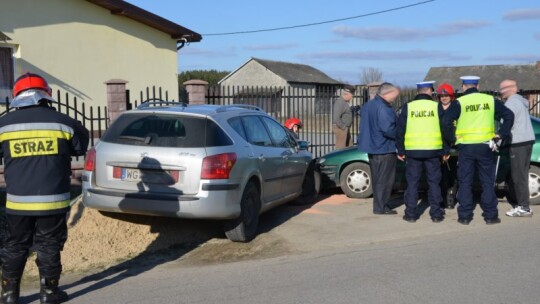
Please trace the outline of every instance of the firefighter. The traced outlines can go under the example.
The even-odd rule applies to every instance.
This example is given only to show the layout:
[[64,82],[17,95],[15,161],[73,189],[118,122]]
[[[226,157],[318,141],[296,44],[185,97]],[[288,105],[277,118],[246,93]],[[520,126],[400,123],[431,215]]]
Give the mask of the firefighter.
[[417,94],[413,100],[403,105],[397,124],[396,143],[398,151],[398,159],[406,162],[405,172],[407,181],[407,188],[404,196],[405,208],[404,220],[413,223],[420,217],[417,210],[418,194],[418,184],[425,169],[428,186],[428,199],[430,206],[430,218],[435,223],[443,222],[445,213],[441,206],[443,200],[440,187],[441,177],[441,159],[448,159],[449,148],[443,144],[443,137],[441,131],[440,119],[444,112],[441,104],[433,100],[432,96],[434,92],[433,81],[417,82]]
[[40,277],[40,303],[61,303],[67,300],[67,294],[59,289],[58,285],[62,269],[60,253],[67,238],[67,214],[70,208],[70,190],[71,156],[83,156],[86,152],[89,140],[89,132],[77,121],[64,114],[57,112],[52,106],[51,89],[44,78],[37,74],[27,73],[16,79],[13,91],[14,98],[9,106],[17,109],[8,113],[0,119],[0,154],[3,158],[7,196],[6,201],[6,219],[5,246],[3,254],[1,303],[18,303],[20,288],[20,282],[31,246],[37,253],[36,262]]
[[[453,209],[456,203],[455,196],[457,185],[456,179],[457,157],[449,158],[441,164],[441,170],[442,176],[441,183],[441,187],[443,199],[443,208]],[[443,114],[451,107],[457,106],[454,102],[455,98],[455,94],[452,85],[443,82],[437,89],[437,97],[441,106],[442,106]],[[449,148],[456,140],[452,137],[455,133],[454,130],[449,130],[449,133],[453,139],[444,142]]]
[[[457,195],[457,199],[459,203],[458,212],[458,222],[467,226],[472,220],[475,206],[472,193],[473,179],[476,169],[482,189],[480,204],[483,211],[482,215],[487,225],[500,223],[497,206],[498,202],[495,192],[495,163],[492,150],[496,149],[494,144],[508,139],[513,124],[514,118],[513,112],[506,108],[502,102],[487,94],[479,93],[478,88],[479,76],[464,76],[461,77],[464,94],[455,102],[457,106],[449,108],[445,113],[443,127],[447,130],[451,130],[455,122],[455,135],[458,152],[458,179],[459,189]],[[497,134],[495,128],[495,119],[503,121]]]
[[302,122],[299,118],[293,117],[291,117],[285,121],[285,126],[290,132],[294,137],[295,139],[299,139],[299,131],[302,127],[303,126]]
[[451,105],[453,100],[455,100],[454,91],[453,87],[450,84],[446,83],[442,83],[437,89],[437,97],[443,108],[443,110],[447,110]]

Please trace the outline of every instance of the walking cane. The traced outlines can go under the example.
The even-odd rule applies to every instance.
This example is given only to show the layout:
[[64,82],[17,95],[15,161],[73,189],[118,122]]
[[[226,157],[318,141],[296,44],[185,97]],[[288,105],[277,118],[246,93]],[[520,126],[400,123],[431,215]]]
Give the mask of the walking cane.
[[492,151],[497,153],[497,158],[495,172],[495,179],[494,186],[498,185],[497,184],[497,178],[498,170],[500,159],[499,145],[497,144],[496,140],[492,139],[490,142],[490,148],[492,148]]
[[498,185],[497,184],[497,176],[498,170],[500,159],[500,154],[498,154],[497,157],[497,159],[495,171],[495,184],[494,186]]

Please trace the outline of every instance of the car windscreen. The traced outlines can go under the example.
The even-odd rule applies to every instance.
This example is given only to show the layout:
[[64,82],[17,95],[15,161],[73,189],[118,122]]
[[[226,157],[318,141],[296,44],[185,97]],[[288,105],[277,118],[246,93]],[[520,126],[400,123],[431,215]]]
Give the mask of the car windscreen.
[[122,115],[115,121],[103,136],[101,140],[105,142],[130,145],[164,147],[182,147],[189,148],[232,145],[232,141],[216,123],[206,118],[159,114],[138,113],[136,114]]

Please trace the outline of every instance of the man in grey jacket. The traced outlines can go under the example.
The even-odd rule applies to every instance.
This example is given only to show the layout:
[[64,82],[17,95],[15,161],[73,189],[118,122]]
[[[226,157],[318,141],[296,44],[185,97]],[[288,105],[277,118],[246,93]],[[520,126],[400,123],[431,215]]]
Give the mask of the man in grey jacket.
[[352,113],[349,102],[352,100],[355,88],[351,86],[345,86],[342,92],[342,96],[337,99],[334,104],[333,109],[333,131],[335,135],[335,148],[340,149],[351,146],[351,142],[350,127],[352,124]]
[[518,90],[517,84],[515,80],[508,79],[500,82],[499,91],[501,96],[505,101],[505,106],[513,112],[515,117],[513,126],[511,130],[512,140],[509,151],[511,178],[509,185],[509,193],[508,198],[509,202],[513,207],[510,211],[506,212],[506,216],[517,217],[530,217],[534,213],[530,210],[529,201],[529,196],[528,177],[532,148],[535,140],[535,136],[529,115],[529,101],[517,94]]

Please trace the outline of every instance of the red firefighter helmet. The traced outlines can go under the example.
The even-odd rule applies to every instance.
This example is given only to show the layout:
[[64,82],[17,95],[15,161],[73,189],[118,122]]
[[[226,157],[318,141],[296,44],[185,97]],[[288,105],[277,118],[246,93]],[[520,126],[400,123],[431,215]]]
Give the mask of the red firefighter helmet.
[[37,89],[42,90],[46,92],[51,96],[52,91],[47,82],[44,78],[39,75],[31,73],[26,73],[18,78],[15,82],[13,90],[13,96],[15,97],[24,91],[31,89]]
[[450,84],[446,83],[442,83],[437,89],[437,94],[441,95],[445,95],[446,94],[453,98],[454,96],[454,91],[453,87]]
[[291,129],[292,129],[294,125],[299,125],[297,126],[302,127],[302,122],[299,118],[293,117],[288,119],[287,119],[284,124],[286,128]]

